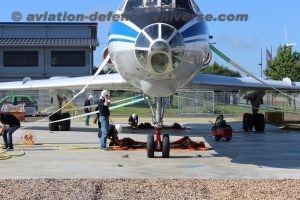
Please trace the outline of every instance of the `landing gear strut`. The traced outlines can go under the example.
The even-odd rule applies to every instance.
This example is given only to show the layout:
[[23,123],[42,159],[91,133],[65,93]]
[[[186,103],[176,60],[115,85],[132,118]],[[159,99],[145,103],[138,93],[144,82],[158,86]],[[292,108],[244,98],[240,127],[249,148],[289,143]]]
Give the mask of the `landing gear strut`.
[[[59,109],[61,108],[64,101],[67,101],[67,98],[71,93],[67,91],[64,92],[55,90],[51,90],[50,89],[49,94],[51,97],[51,99],[57,109]],[[49,130],[52,131],[69,131],[71,126],[71,120],[64,120],[66,121],[51,123],[49,123]],[[64,113],[63,114],[61,110],[49,117],[49,122],[57,121],[60,120],[70,118],[70,113],[66,112]]]
[[147,157],[150,158],[154,158],[154,152],[162,152],[162,157],[165,158],[169,158],[170,156],[170,142],[169,135],[167,134],[163,135],[162,139],[161,136],[161,129],[163,126],[163,120],[165,104],[165,99],[162,97],[157,97],[156,100],[156,115],[154,115],[154,112],[152,107],[150,97],[149,100],[149,104],[151,108],[153,116],[153,121],[155,128],[155,139],[154,141],[154,136],[153,134],[149,134],[147,140]]
[[243,117],[243,130],[246,132],[252,132],[254,126],[256,132],[264,132],[265,128],[265,119],[263,114],[259,113],[258,113],[260,105],[261,105],[264,94],[265,96],[265,91],[253,91],[246,96],[246,100],[247,99],[251,101],[252,109],[252,114],[248,113],[245,113]]

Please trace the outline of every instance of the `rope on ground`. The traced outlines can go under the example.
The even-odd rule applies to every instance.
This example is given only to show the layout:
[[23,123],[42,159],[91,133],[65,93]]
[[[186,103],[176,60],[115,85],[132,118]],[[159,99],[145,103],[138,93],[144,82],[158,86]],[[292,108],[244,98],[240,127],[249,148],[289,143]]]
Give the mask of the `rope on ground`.
[[5,160],[9,159],[13,157],[18,157],[26,155],[24,154],[26,153],[22,150],[20,149],[16,149],[12,151],[0,151],[0,160]]
[[8,154],[4,151],[0,151],[0,160],[6,160],[11,158],[12,156]]
[[[69,150],[82,150],[95,149],[99,149],[99,147],[97,146],[84,146],[80,145],[74,146],[75,145],[70,146],[66,146],[57,144],[51,144],[41,143],[37,143],[33,145],[27,145],[27,147],[29,146],[36,147],[36,150],[41,150],[40,146],[41,147],[47,148],[49,149],[41,149],[44,150],[66,150],[64,151]],[[35,148],[31,149],[29,150],[35,150],[33,149]],[[20,144],[21,146],[23,145],[21,144]]]

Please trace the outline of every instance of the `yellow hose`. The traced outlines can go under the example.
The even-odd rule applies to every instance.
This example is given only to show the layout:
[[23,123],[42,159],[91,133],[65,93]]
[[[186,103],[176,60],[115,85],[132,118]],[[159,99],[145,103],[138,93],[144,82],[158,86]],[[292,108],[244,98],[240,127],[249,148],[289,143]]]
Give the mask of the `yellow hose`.
[[25,155],[25,152],[19,149],[12,151],[0,151],[0,160],[5,160],[9,159],[13,157],[17,157],[17,156],[19,157]]

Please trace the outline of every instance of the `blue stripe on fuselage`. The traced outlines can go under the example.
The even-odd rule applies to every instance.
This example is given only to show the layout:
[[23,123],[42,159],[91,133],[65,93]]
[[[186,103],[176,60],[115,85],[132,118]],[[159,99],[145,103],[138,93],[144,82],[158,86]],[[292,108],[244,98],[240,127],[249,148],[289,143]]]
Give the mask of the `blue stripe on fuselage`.
[[184,38],[187,38],[196,36],[201,35],[208,34],[208,32],[206,24],[203,22],[198,22],[181,33]]
[[123,23],[118,21],[114,21],[116,22],[112,22],[110,30],[109,35],[115,34],[117,35],[121,35],[129,37],[135,38],[137,37],[139,33],[137,31]]
[[112,38],[114,39],[110,39],[108,42],[108,43],[115,42],[122,42],[131,43],[135,43],[135,41],[125,39],[117,38]]
[[194,39],[185,41],[185,43],[189,43],[200,42],[208,42],[208,39],[202,38],[198,39]]

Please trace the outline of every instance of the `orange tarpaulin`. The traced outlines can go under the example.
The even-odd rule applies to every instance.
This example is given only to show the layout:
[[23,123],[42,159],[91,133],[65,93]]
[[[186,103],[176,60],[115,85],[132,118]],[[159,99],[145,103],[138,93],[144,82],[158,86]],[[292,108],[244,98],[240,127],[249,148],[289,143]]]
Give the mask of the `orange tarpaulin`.
[[20,121],[24,121],[25,119],[25,103],[21,103],[17,105],[13,105],[9,103],[4,103],[1,108],[1,112],[8,113],[10,113],[16,116]]
[[[209,148],[205,146],[204,142],[195,142],[191,140],[188,136],[183,137],[183,138],[176,141],[170,143],[170,148],[173,149],[177,149],[196,150],[202,150],[200,151],[207,150],[212,150],[212,148]],[[116,141],[115,145],[116,146],[110,145],[110,149],[115,150],[131,150],[144,149],[147,147],[147,143],[143,142],[139,142],[134,140],[130,138],[126,138]]]

